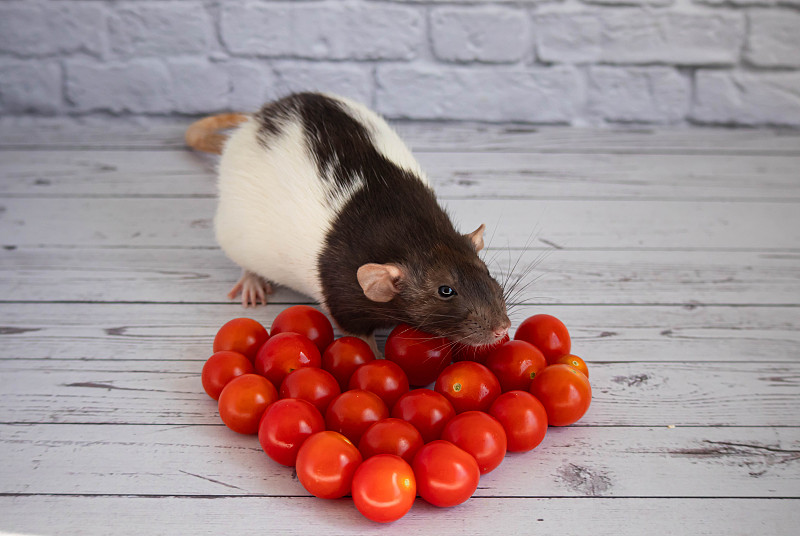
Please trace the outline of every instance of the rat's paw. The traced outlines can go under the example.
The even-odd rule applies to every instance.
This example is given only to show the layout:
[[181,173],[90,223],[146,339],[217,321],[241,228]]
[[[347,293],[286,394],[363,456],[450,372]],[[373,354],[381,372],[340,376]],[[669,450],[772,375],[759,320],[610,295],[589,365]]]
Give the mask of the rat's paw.
[[267,305],[267,296],[273,292],[273,288],[270,282],[260,276],[244,270],[241,277],[228,294],[228,299],[235,299],[241,292],[241,304],[246,308],[251,305],[255,308],[259,303]]

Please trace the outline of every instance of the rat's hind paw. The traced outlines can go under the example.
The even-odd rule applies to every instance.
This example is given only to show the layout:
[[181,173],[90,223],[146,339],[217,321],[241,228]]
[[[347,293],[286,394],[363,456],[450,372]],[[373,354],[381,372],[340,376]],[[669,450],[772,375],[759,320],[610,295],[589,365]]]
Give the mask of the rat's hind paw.
[[267,296],[273,292],[273,288],[270,282],[260,276],[248,271],[243,270],[242,276],[228,294],[228,299],[235,299],[241,292],[241,304],[246,308],[251,305],[255,307],[260,303],[267,305]]

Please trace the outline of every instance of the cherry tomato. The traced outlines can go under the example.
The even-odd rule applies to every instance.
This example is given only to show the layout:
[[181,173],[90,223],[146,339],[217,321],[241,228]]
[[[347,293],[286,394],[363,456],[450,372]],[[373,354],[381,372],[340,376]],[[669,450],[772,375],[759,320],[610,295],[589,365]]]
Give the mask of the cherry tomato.
[[271,327],[271,332],[273,336],[279,333],[292,332],[303,335],[316,345],[321,355],[334,339],[333,329],[331,323],[323,313],[308,305],[296,305],[285,309],[276,316]]
[[533,345],[541,351],[549,364],[554,364],[555,360],[564,355],[569,354],[571,346],[571,341],[569,333],[566,327],[560,320],[553,316],[545,314],[538,314],[525,319],[516,330],[514,340],[523,340]]
[[442,434],[442,439],[450,442],[471,454],[479,465],[480,474],[486,474],[499,466],[505,455],[507,447],[506,433],[501,423],[488,414],[482,411],[467,411],[456,416],[448,422]]
[[416,497],[416,480],[412,469],[408,462],[395,455],[389,454],[380,454],[366,460],[356,469],[352,484],[352,495],[355,506],[364,516],[373,521],[385,523],[394,521],[404,516],[410,509]]
[[401,395],[409,391],[409,383],[405,373],[396,363],[383,359],[376,359],[360,366],[352,375],[349,382],[349,389],[361,389],[372,392],[379,396],[390,410],[394,405]]
[[571,354],[567,355],[563,356],[556,360],[555,364],[565,364],[571,366],[576,369],[580,371],[589,379],[589,374],[588,367],[584,360],[578,356]]
[[400,324],[393,329],[386,342],[385,349],[386,359],[397,363],[407,375],[410,385],[417,386],[425,386],[435,381],[440,372],[451,362],[451,349],[452,343],[445,338],[432,335],[415,329],[405,324]]
[[321,356],[316,346],[304,336],[290,332],[273,335],[261,348],[258,352],[255,361],[256,372],[264,376],[276,385],[280,386],[286,376],[296,369],[303,367],[319,367],[321,363]]
[[242,434],[257,434],[260,419],[268,406],[278,399],[277,391],[271,382],[265,378],[256,374],[245,374],[230,381],[221,392],[218,403],[220,418],[231,429]]
[[486,365],[486,360],[493,350],[506,343],[511,339],[507,333],[501,340],[493,344],[477,346],[471,346],[458,343],[453,343],[452,354],[452,358],[454,362],[463,361],[475,361]]
[[362,463],[362,457],[359,451],[352,442],[340,433],[333,431],[322,431],[311,435],[303,443],[298,452],[296,460],[296,471],[299,481],[308,492],[317,497],[328,499],[340,498],[350,492],[353,477],[357,467]]
[[212,355],[206,362],[203,367],[201,375],[201,382],[206,393],[215,400],[218,400],[221,392],[227,383],[234,378],[246,374],[254,373],[255,371],[251,361],[245,356],[239,352],[227,351],[219,351]]
[[269,339],[269,335],[266,329],[258,322],[249,318],[236,318],[226,323],[218,330],[213,343],[213,349],[214,353],[225,350],[235,351],[245,355],[252,363],[260,347]]
[[324,419],[316,407],[304,400],[291,398],[279,400],[271,404],[264,413],[261,419],[258,432],[259,441],[263,449],[269,457],[278,463],[288,466],[295,466],[297,454],[303,442],[312,434],[325,430]]
[[397,418],[387,418],[370,425],[361,437],[358,447],[364,459],[380,454],[394,454],[411,463],[415,454],[424,445],[422,437],[415,427],[408,422]]
[[400,397],[392,409],[392,417],[407,421],[417,429],[426,443],[439,439],[444,428],[448,421],[456,415],[455,411],[451,403],[441,394],[429,389],[414,389]]
[[515,390],[501,394],[490,407],[489,413],[500,422],[506,432],[507,440],[507,451],[512,452],[524,452],[532,449],[539,445],[545,436],[548,424],[545,408],[539,400],[528,392]]
[[423,446],[418,452],[413,461],[412,467],[417,480],[417,490],[420,496],[432,505],[440,507],[448,507],[460,504],[467,500],[476,490],[479,482],[480,474],[478,465],[474,457],[462,449],[447,441],[437,440]]
[[447,398],[457,413],[472,410],[486,411],[501,392],[500,385],[493,373],[486,367],[476,362],[462,361],[448,366],[437,378],[434,390]]
[[530,391],[542,404],[545,408],[549,424],[555,426],[567,426],[579,420],[589,408],[592,395],[590,383],[584,374],[572,367],[564,364],[554,364],[545,368],[536,376],[531,384]]
[[378,421],[389,417],[389,412],[383,401],[376,394],[366,391],[357,389],[344,392],[335,398],[329,405],[325,417],[327,430],[333,430],[341,433],[353,442],[353,444],[358,445],[362,435],[371,424]]
[[280,387],[279,394],[281,398],[296,398],[305,400],[313,404],[323,415],[332,400],[341,393],[339,386],[334,377],[329,373],[319,368],[311,367],[301,367],[288,374],[284,379]]
[[494,373],[500,383],[502,392],[513,390],[528,390],[531,382],[536,373],[548,365],[543,354],[535,347],[529,343],[519,340],[515,340],[507,343],[495,349],[489,356],[485,365]]
[[348,390],[349,380],[353,372],[361,365],[375,359],[375,355],[369,345],[360,338],[351,336],[345,336],[335,340],[328,347],[322,355],[322,368],[328,371],[335,377],[343,391]]

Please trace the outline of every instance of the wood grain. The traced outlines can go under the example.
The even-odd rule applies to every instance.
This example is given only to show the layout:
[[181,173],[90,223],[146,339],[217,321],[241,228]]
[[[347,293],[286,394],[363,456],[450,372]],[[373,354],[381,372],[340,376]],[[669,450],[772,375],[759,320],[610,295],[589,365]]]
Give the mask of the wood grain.
[[408,515],[395,523],[379,526],[358,514],[351,500],[323,500],[315,498],[279,498],[257,497],[213,498],[204,497],[8,496],[0,498],[0,510],[3,514],[3,528],[16,533],[37,534],[118,534],[181,535],[247,533],[267,527],[271,533],[291,535],[328,534],[361,536],[365,534],[430,535],[496,534],[499,526],[507,535],[550,534],[585,534],[590,523],[592,534],[635,536],[654,531],[663,536],[690,534],[701,536],[729,536],[733,534],[793,535],[800,522],[800,499],[712,499],[580,498],[536,499],[474,498],[454,508],[435,508],[418,498]]
[[[573,351],[591,364],[598,362],[654,362],[671,361],[694,362],[800,362],[800,315],[794,314],[795,309],[781,307],[660,306],[621,306],[585,305],[575,306],[522,306],[511,314],[513,332],[520,321],[530,315],[545,312],[563,319],[570,329]],[[161,361],[165,359],[196,361],[206,359],[210,353],[214,335],[220,326],[232,318],[243,316],[254,318],[268,327],[285,305],[278,304],[246,310],[237,304],[156,304],[34,303],[30,304],[0,304],[0,359],[113,360]],[[377,335],[381,348],[387,331],[382,329]]]
[[[456,152],[419,153],[418,160],[430,178],[439,196],[444,199],[495,198],[566,199],[598,200],[602,199],[747,200],[800,200],[800,183],[797,179],[800,156],[690,155],[596,154],[576,158],[572,155],[555,154]],[[211,197],[216,195],[215,159],[183,151],[134,151],[63,150],[59,151],[5,151],[0,154],[0,196],[57,197],[112,197],[135,196]]]
[[[771,129],[657,128],[581,128],[536,126],[508,124],[418,122],[394,121],[393,126],[415,152],[439,152],[451,150],[581,154],[647,153],[652,154],[734,154],[800,155],[800,134],[793,130]],[[22,121],[4,117],[0,122],[0,147],[11,149],[21,148],[38,150],[99,148],[136,150],[140,149],[171,150],[185,147],[183,134],[191,120],[177,123],[173,120],[159,124],[154,121],[143,124],[126,124],[122,121],[69,122],[61,118]]]
[[[555,249],[505,250],[491,248],[483,254],[497,280],[520,290],[511,294],[512,302],[544,304],[794,304],[800,294],[800,252],[728,251],[561,250]],[[219,249],[93,248],[19,247],[0,251],[0,296],[7,301],[222,302],[241,272]],[[269,301],[278,304],[308,302],[308,298],[279,286]]]
[[[465,233],[485,222],[496,231],[491,243],[496,247],[524,248],[537,241],[559,248],[590,248],[753,249],[796,248],[800,242],[800,212],[793,202],[624,201],[514,200],[450,200],[445,203],[458,227]],[[211,198],[157,199],[140,198],[82,199],[21,198],[0,200],[0,244],[26,246],[50,245],[107,247],[111,246],[208,247],[214,244],[212,219],[215,201]]]
[[[800,428],[776,429],[766,442],[761,428],[655,428],[551,427],[540,446],[528,453],[509,453],[498,468],[482,477],[476,497],[680,497],[794,497],[800,484]],[[0,448],[4,453],[4,463],[0,468],[0,493],[53,494],[103,494],[142,495],[153,494],[223,496],[255,495],[264,496],[310,496],[299,483],[292,469],[271,461],[261,449],[256,437],[237,434],[223,426],[49,425],[0,425]]]
[[[696,361],[675,363],[601,362],[591,364],[592,405],[581,421],[581,425],[656,426],[676,425],[707,426],[800,426],[800,416],[793,410],[800,401],[800,362],[733,363]],[[206,355],[196,361],[112,360],[69,361],[43,360],[0,360],[0,423],[217,424],[218,420],[216,404],[202,390],[199,377]]]

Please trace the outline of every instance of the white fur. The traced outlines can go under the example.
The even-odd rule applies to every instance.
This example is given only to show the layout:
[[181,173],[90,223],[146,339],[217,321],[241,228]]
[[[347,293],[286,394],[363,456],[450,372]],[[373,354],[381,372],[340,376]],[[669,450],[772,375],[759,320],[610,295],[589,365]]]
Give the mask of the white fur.
[[[295,121],[290,122],[279,136],[270,139],[268,150],[257,139],[258,123],[252,119],[243,123],[227,141],[220,161],[218,186],[219,200],[215,220],[215,230],[218,243],[229,257],[244,269],[305,294],[321,303],[323,299],[317,264],[317,259],[323,247],[325,237],[334,219],[343,206],[364,184],[357,178],[347,190],[330,200],[330,182],[318,177],[317,164],[309,154],[300,124]],[[328,96],[339,100],[350,114],[366,126],[379,152],[399,166],[414,172],[427,184],[427,180],[408,149],[382,118],[358,103],[332,96]]]

